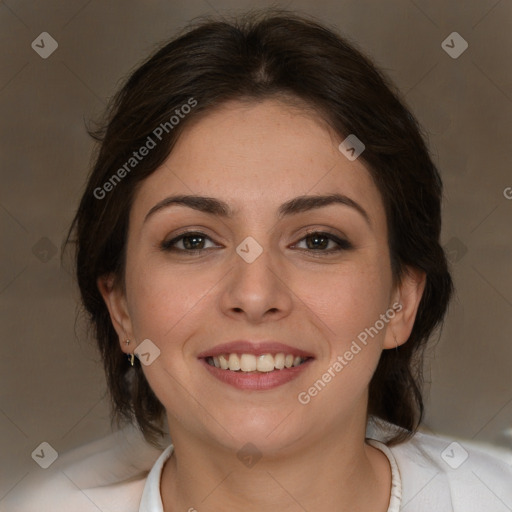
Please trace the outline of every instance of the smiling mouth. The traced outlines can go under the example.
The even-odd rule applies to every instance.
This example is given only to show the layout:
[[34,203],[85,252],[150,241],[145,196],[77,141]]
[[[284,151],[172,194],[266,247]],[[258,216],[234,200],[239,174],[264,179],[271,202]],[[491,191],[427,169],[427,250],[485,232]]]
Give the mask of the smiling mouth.
[[311,358],[309,357],[303,357],[282,353],[272,354],[268,353],[260,355],[231,353],[212,357],[206,357],[205,359],[208,364],[222,370],[227,370],[240,373],[267,373],[275,371],[299,366]]

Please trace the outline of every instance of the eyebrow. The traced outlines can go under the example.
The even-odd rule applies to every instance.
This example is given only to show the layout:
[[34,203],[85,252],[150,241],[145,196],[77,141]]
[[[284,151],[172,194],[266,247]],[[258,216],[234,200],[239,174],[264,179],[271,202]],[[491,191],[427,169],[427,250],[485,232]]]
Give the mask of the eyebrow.
[[[369,216],[365,209],[357,202],[345,195],[337,193],[325,195],[307,195],[299,196],[287,201],[280,206],[278,210],[278,218],[281,219],[284,217],[317,209],[334,204],[339,204],[350,207],[357,211],[371,227],[371,221]],[[201,212],[225,218],[232,218],[235,212],[232,209],[226,202],[215,198],[195,195],[174,195],[166,198],[160,201],[149,210],[145,217],[144,222],[146,222],[150,216],[163,209],[173,205],[179,205],[188,207]]]

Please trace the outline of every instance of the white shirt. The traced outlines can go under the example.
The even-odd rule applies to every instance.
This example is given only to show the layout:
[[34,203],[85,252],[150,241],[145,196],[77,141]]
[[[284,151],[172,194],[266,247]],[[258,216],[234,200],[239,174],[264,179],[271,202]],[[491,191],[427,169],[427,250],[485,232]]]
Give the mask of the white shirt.
[[[136,429],[127,428],[62,455],[46,470],[37,467],[0,501],[0,512],[163,512],[160,489],[160,477],[165,461],[172,455],[172,443],[162,451],[148,445]],[[386,432],[369,427],[369,443],[382,451],[389,458],[392,474],[391,498],[387,512],[512,512],[512,452],[489,447],[483,452],[482,447],[470,442],[418,433],[410,440],[390,448],[380,441],[385,440]]]

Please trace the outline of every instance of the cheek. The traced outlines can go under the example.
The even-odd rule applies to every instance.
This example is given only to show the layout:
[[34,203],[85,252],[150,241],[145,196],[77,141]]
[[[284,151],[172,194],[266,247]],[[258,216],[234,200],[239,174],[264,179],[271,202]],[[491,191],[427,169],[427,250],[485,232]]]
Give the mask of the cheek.
[[[320,372],[330,372],[330,376],[323,374],[326,379],[332,380],[333,396],[341,396],[347,393],[359,395],[371,378],[381,355],[382,344],[388,323],[381,320],[390,306],[391,288],[392,284],[391,272],[386,266],[376,260],[354,263],[336,271],[329,272],[305,279],[298,280],[296,286],[301,288],[298,294],[313,313],[311,317],[321,328],[320,333],[325,339],[323,344],[329,348],[329,353]],[[323,378],[321,373],[317,378]],[[317,317],[321,322],[315,321]]]
[[342,268],[308,276],[302,274],[293,286],[301,300],[324,322],[324,330],[328,332],[330,336],[342,343],[348,338],[355,336],[364,329],[373,325],[388,308],[391,295],[391,280],[390,271],[378,265],[370,265],[363,262],[355,262]]
[[161,352],[155,362],[142,368],[152,390],[167,409],[175,411],[184,410],[187,406],[189,398],[188,394],[183,395],[183,388],[187,386],[192,394],[199,394],[198,390],[189,388],[194,381],[194,372],[190,367],[186,352],[188,341],[205,320],[205,310],[212,310],[212,294],[208,294],[217,281],[206,271],[201,272],[189,270],[171,271],[161,265],[141,264],[138,268],[134,267],[127,281],[127,294],[129,298],[129,308],[133,331],[137,342],[147,339],[151,340]]
[[217,280],[210,272],[194,270],[185,268],[171,271],[168,266],[153,264],[145,264],[139,266],[135,266],[127,278],[127,294],[129,298],[128,306],[135,336],[139,339],[149,338],[154,339],[156,343],[162,343],[169,338],[175,338],[175,333],[180,323],[187,323],[187,318],[197,309],[201,309],[204,302],[208,302],[208,291],[212,289]]

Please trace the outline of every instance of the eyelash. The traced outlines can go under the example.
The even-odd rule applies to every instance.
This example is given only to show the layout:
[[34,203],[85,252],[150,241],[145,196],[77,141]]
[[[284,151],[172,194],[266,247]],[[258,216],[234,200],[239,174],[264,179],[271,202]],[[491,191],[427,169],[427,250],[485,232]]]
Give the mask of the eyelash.
[[[342,251],[353,249],[353,245],[348,240],[340,238],[329,232],[317,231],[309,231],[297,243],[315,235],[325,238],[336,243],[338,247],[334,249],[327,250],[301,249],[301,250],[310,252],[316,256],[321,256],[328,255]],[[208,249],[177,249],[174,245],[185,238],[193,236],[212,240],[206,234],[196,231],[189,231],[180,234],[180,235],[170,240],[163,241],[160,245],[162,250],[168,252],[178,252],[192,254],[197,254],[205,251]]]

